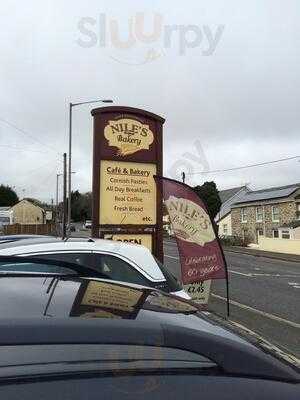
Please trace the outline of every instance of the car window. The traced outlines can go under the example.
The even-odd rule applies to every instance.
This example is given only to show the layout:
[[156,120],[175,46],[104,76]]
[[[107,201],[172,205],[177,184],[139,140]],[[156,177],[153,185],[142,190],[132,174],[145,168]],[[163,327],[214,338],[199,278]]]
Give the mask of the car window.
[[38,262],[31,262],[3,261],[0,260],[0,274],[5,272],[34,273],[39,273],[62,274],[74,274],[74,270],[69,269],[61,266],[59,264],[57,265]]
[[147,286],[153,286],[152,282],[145,278],[142,274],[129,264],[123,260],[115,256],[101,254],[85,253],[60,253],[56,254],[50,254],[36,255],[37,258],[44,258],[69,262],[92,268],[104,275],[108,279],[132,283]]
[[99,267],[102,272],[110,277],[110,279],[121,281],[129,282],[146,286],[152,286],[148,279],[144,278],[142,274],[129,264],[117,257],[112,256],[108,255],[96,255],[97,270]]

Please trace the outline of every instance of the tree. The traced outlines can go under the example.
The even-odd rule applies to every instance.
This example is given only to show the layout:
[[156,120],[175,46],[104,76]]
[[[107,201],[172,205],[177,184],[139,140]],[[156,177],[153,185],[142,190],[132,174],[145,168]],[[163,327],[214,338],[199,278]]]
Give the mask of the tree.
[[216,185],[213,181],[209,182],[205,182],[202,186],[197,185],[199,186],[194,187],[194,190],[198,195],[205,203],[208,209],[209,214],[212,219],[214,220],[214,219],[220,210],[222,204],[220,199]]
[[48,203],[40,201],[40,200],[33,198],[27,197],[23,199],[26,200],[39,207],[43,209],[47,209],[52,207],[48,204]]
[[92,196],[91,192],[89,192],[82,194],[77,190],[73,192],[72,191],[71,198],[72,208],[71,212],[71,216],[72,220],[76,222],[83,221],[87,219],[91,219],[92,197]]
[[11,187],[1,184],[0,187],[0,206],[7,207],[13,206],[14,205],[19,202],[19,199],[16,193]]

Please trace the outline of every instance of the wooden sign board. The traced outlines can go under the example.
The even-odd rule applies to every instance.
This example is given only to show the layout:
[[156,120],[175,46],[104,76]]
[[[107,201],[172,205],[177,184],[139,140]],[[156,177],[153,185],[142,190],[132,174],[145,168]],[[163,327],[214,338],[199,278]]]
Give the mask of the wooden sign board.
[[153,175],[162,175],[162,127],[164,122],[163,118],[147,111],[129,107],[105,107],[92,110],[94,119],[93,166],[93,204],[92,237],[104,237],[112,232],[122,235],[131,235],[136,231],[141,235],[146,234],[152,238],[147,243],[147,248],[151,247],[154,254],[162,261],[163,257],[162,200],[160,192],[156,190],[156,186]]
[[133,288],[112,283],[95,281],[83,281],[80,285],[69,316],[78,316],[86,318],[120,318],[135,319],[144,301],[146,295],[144,290]]
[[130,243],[142,245],[149,249],[152,253],[153,248],[152,239],[152,235],[150,234],[141,234],[137,233],[125,234],[115,233],[113,234],[109,233],[105,233],[104,235],[104,239],[112,240],[126,243]]

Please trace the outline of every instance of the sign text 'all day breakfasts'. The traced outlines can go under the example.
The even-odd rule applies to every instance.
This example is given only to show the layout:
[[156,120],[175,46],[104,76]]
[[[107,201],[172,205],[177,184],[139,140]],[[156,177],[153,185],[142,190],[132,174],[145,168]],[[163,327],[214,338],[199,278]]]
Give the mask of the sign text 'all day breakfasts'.
[[125,225],[129,224],[136,225],[154,225],[156,222],[156,186],[153,176],[156,172],[156,166],[152,164],[102,160],[100,164],[100,179],[101,183],[100,194],[100,224],[116,224]]

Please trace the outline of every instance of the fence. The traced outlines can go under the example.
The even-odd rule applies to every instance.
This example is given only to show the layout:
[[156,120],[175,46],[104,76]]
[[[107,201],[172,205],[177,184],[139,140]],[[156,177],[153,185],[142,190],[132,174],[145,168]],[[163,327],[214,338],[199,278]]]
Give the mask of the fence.
[[12,225],[7,225],[3,227],[4,235],[15,235],[19,234],[48,235],[54,235],[55,233],[55,225],[53,224],[36,224],[28,225],[14,224]]
[[259,237],[258,242],[259,240],[259,249],[262,250],[274,252],[278,252],[283,253],[300,255],[300,240],[290,239],[269,238],[263,237]]

